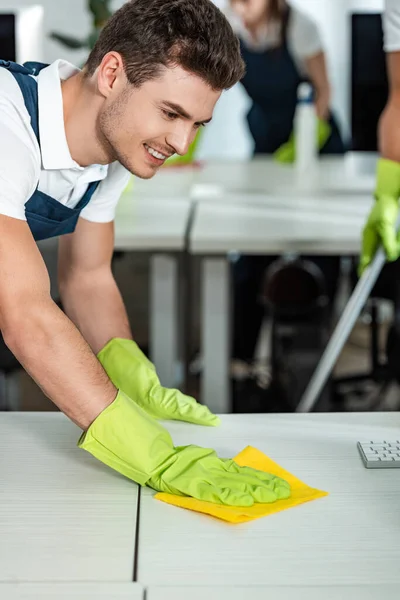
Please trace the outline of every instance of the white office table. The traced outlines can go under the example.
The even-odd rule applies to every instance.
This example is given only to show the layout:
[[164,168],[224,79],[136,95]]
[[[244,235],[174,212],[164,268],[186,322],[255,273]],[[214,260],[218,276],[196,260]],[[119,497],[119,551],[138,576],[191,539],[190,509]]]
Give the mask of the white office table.
[[321,157],[317,164],[317,168],[313,177],[307,173],[303,180],[299,179],[294,165],[283,165],[276,162],[269,156],[259,156],[247,161],[239,161],[209,162],[204,165],[193,179],[192,194],[196,198],[206,195],[213,195],[237,193],[273,193],[280,192],[297,195],[301,191],[309,193],[346,193],[367,194],[374,190],[377,155],[373,153],[369,154],[348,153],[344,156],[330,157]]
[[0,413],[0,583],[127,583],[133,582],[138,490],[137,485],[103,465],[86,452],[76,447],[81,431],[61,413]]
[[399,590],[397,585],[363,586],[330,586],[328,590],[325,586],[300,586],[296,587],[270,586],[253,586],[247,585],[231,587],[227,586],[223,588],[206,586],[198,587],[185,586],[181,587],[168,586],[160,587],[149,587],[146,594],[146,600],[266,600],[270,599],[279,600],[377,600],[381,599],[388,600],[398,600]]
[[371,196],[356,196],[352,199],[345,195],[323,195],[320,199],[301,196],[297,197],[270,195],[237,194],[232,201],[230,194],[216,204],[206,201],[197,203],[190,236],[190,250],[192,254],[202,256],[202,347],[203,357],[202,400],[214,411],[224,413],[229,412],[229,383],[228,379],[230,319],[230,267],[227,256],[230,250],[245,254],[271,254],[296,253],[322,255],[335,255],[358,254],[362,229],[372,203]]
[[178,196],[188,198],[191,188],[196,181],[204,167],[202,167],[188,165],[177,167],[164,167],[158,170],[156,174],[150,179],[142,179],[135,177],[133,179],[132,193],[138,196],[143,197],[158,198],[174,194]]
[[61,583],[47,583],[4,584],[0,584],[0,596],[1,600],[144,600],[144,592],[143,587],[136,583],[78,583],[67,584]]
[[[148,600],[184,599],[184,590],[174,596],[167,593],[169,587],[194,588],[203,586],[204,594],[199,590],[185,597],[195,600],[206,598],[222,600],[241,600],[240,587],[247,590],[247,598],[262,598],[348,600],[374,600],[387,597],[394,600],[393,591],[400,586],[400,504],[400,469],[368,470],[364,468],[356,446],[358,440],[399,438],[400,432],[400,417],[399,413],[341,414],[314,414],[303,415],[224,415],[220,428],[203,428],[174,423],[167,424],[174,441],[178,445],[192,443],[215,448],[220,456],[231,457],[248,445],[255,446],[309,485],[329,492],[329,496],[255,521],[239,525],[231,525],[208,516],[185,510],[154,500],[152,490],[142,490],[140,507],[138,581],[149,590]],[[324,590],[320,596],[308,594],[308,590],[317,586]],[[375,586],[380,592],[375,597],[365,586]],[[339,595],[339,590],[355,591],[354,595]],[[282,589],[282,593],[271,594],[271,587]],[[304,588],[303,594],[294,595],[293,589]],[[229,595],[231,588],[238,588],[237,594]],[[264,588],[264,597],[258,589]]]
[[115,220],[115,249],[123,251],[146,251],[152,253],[150,260],[150,339],[151,357],[156,366],[161,383],[168,387],[174,387],[177,383],[177,369],[179,349],[180,323],[178,318],[179,308],[179,259],[186,247],[187,232],[192,208],[187,196],[167,196],[173,191],[166,188],[160,197],[142,194],[135,181],[132,191],[123,195],[118,205]]

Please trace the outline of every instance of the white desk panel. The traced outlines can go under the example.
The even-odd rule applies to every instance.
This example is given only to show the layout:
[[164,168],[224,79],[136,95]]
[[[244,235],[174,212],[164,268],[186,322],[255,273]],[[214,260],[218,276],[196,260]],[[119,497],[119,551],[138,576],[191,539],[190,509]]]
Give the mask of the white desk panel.
[[278,587],[274,586],[256,587],[250,584],[246,586],[232,587],[228,585],[221,587],[150,587],[147,591],[146,600],[266,600],[270,599],[281,600],[399,600],[399,590],[398,586],[383,585],[379,586],[337,586],[331,587],[317,586],[297,587],[291,588],[283,586]]
[[206,163],[193,180],[192,190],[196,193],[201,189],[204,193],[208,189],[208,193],[233,193],[237,192],[256,193],[283,192],[297,195],[301,189],[306,190],[309,194],[328,193],[372,194],[375,184],[375,178],[377,154],[359,156],[355,153],[349,153],[343,157],[339,156],[322,157],[319,161],[313,178],[308,174],[303,180],[299,179],[294,165],[280,164],[275,161],[269,156],[259,156],[247,161],[214,161]]
[[185,248],[185,239],[191,207],[187,198],[173,198],[166,196],[158,199],[142,196],[137,196],[133,193],[124,195],[118,205],[115,220],[115,250],[144,250],[153,251],[174,250],[179,251]]
[[76,446],[81,431],[61,413],[0,413],[0,582],[132,582],[133,578],[138,488],[136,484],[110,469]]
[[133,583],[88,583],[70,584],[56,583],[52,584],[39,583],[35,584],[0,584],[0,596],[1,600],[144,600],[144,590],[139,584]]
[[364,468],[356,446],[357,440],[398,439],[400,435],[400,417],[399,413],[343,414],[332,413],[299,415],[224,415],[221,427],[213,429],[170,423],[168,427],[176,444],[195,444],[215,448],[221,457],[232,457],[250,443],[309,485],[329,492],[330,496],[246,524],[231,525],[213,518],[182,509],[154,500],[152,490],[144,490],[141,498],[138,579],[145,586],[319,586],[400,585],[400,470],[368,470]]
[[226,254],[232,250],[244,253],[273,254],[285,252],[298,252],[312,254],[350,254],[359,252],[362,229],[370,206],[370,202],[364,202],[361,209],[351,214],[344,214],[339,210],[326,210],[322,207],[317,211],[303,208],[297,211],[291,211],[286,207],[252,205],[248,204],[222,204],[200,203],[196,208],[190,239],[190,251],[195,254]]

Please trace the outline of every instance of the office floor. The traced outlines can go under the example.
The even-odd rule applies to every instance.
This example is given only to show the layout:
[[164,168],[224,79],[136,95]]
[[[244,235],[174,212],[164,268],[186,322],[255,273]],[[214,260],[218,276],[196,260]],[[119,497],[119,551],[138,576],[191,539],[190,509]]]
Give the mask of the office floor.
[[[143,347],[148,347],[148,307],[149,303],[148,292],[148,270],[149,258],[147,254],[127,254],[114,261],[114,273],[126,304],[135,340]],[[360,322],[356,326],[340,357],[335,370],[335,374],[340,376],[367,371],[369,367],[368,350],[369,329],[368,325]],[[24,371],[19,377],[21,393],[21,410],[45,411],[57,409],[47,398]],[[398,410],[400,406],[400,390],[394,384],[387,395],[383,409]],[[363,410],[366,400],[355,398],[350,403],[350,410]],[[195,306],[195,317],[193,338],[195,344],[198,339],[199,324],[198,319],[198,311]],[[190,382],[190,390],[195,396],[198,391],[198,380],[194,377]],[[194,281],[195,289],[198,290],[198,265],[194,263]],[[385,337],[385,330],[383,327],[381,345],[383,349]],[[196,292],[193,297],[199,297]]]

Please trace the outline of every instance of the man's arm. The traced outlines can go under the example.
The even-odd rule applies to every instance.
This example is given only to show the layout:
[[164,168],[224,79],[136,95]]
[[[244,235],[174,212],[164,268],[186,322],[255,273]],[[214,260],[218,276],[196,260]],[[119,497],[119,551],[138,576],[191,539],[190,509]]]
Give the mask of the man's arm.
[[116,397],[117,391],[87,344],[75,327],[51,299],[49,280],[45,266],[26,222],[0,214],[0,326],[5,342],[12,352],[49,398],[72,420],[83,429],[87,429],[94,420]]
[[389,97],[388,102],[380,120],[378,133],[379,139],[379,147],[382,157],[396,162],[400,163],[400,51],[396,52],[389,52],[387,55],[387,61],[389,84]]
[[60,238],[59,253],[59,287],[64,310],[80,331],[96,355],[112,338],[133,339],[125,307],[122,298],[111,271],[111,264],[114,242],[114,228],[113,223],[96,223],[80,218],[74,233]]

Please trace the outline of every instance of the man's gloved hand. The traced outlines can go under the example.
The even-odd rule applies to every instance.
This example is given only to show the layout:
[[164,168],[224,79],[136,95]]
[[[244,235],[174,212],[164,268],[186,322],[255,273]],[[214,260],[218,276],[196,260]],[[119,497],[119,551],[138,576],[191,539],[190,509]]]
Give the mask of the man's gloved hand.
[[232,460],[218,458],[214,450],[193,446],[174,447],[173,443],[168,431],[138,406],[124,392],[119,391],[116,400],[99,415],[79,440],[78,446],[86,450],[102,462],[143,486],[146,485],[156,490],[179,495],[184,495],[219,504],[234,506],[251,506],[255,503],[268,503],[290,497],[290,485],[278,477],[247,467],[241,467]]
[[400,245],[397,233],[395,227],[399,210],[398,201],[400,194],[400,163],[381,158],[378,162],[377,169],[377,178],[375,192],[375,202],[369,216],[363,231],[362,242],[362,249],[360,262],[358,270],[360,276],[373,259],[379,245],[383,245],[388,261],[394,261],[400,256]]
[[151,416],[158,419],[187,421],[194,424],[212,426],[217,426],[220,422],[220,418],[211,413],[207,407],[196,402],[194,398],[184,395],[179,390],[165,388],[161,386],[153,364],[147,358],[133,340],[114,338],[99,352],[98,358],[109,377],[116,387],[124,392]]
[[[282,163],[291,164],[295,162],[296,157],[295,152],[296,144],[296,140],[294,132],[292,132],[289,138],[289,140],[277,149],[273,156],[276,161]],[[321,150],[327,141],[331,133],[331,126],[325,121],[318,119],[317,124],[317,138],[316,142],[318,150]]]

